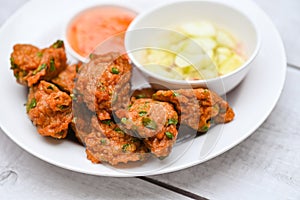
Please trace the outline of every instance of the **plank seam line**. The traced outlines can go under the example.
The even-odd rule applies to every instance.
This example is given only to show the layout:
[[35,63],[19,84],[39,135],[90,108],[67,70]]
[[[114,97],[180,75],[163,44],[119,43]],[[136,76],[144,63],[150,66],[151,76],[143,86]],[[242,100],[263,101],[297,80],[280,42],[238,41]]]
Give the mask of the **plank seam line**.
[[193,199],[200,200],[209,200],[206,198],[202,197],[198,195],[185,190],[172,185],[170,185],[166,183],[159,181],[148,177],[140,176],[142,177],[137,177],[137,178],[142,180],[153,184],[164,188],[168,190],[182,195]]
[[295,64],[289,63],[288,61],[287,66],[292,67],[296,69],[300,69],[300,66],[299,66]]

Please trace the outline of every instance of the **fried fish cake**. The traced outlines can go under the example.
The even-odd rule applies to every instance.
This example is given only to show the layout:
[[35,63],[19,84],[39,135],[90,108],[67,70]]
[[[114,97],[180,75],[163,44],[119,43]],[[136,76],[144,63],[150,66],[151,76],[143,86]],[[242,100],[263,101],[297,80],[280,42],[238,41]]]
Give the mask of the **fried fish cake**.
[[75,88],[82,97],[87,106],[90,110],[95,111],[99,119],[100,120],[104,120],[111,119],[112,110],[115,109],[115,110],[119,109],[128,105],[129,101],[129,97],[130,85],[129,80],[131,76],[131,66],[125,56],[121,56],[117,53],[109,53],[104,55],[94,55],[90,62],[87,65],[83,66],[78,76],[78,79],[75,85]]
[[180,123],[188,126],[200,132],[206,132],[210,127],[212,122],[216,123],[216,124],[229,122],[233,120],[235,115],[232,109],[227,102],[215,93],[207,89],[201,88],[196,89],[191,89],[169,90],[159,90],[153,95],[153,99],[166,102],[170,102],[174,104],[181,117],[180,118]]
[[45,80],[48,81],[55,77],[62,71],[67,67],[66,62],[67,60],[64,46],[63,41],[59,40],[48,48],[40,49],[32,45],[24,44],[20,44],[14,45],[13,50],[10,58],[11,64],[11,68],[18,83],[30,87],[37,83],[41,80]]
[[167,102],[162,102],[147,98],[135,99],[132,104],[126,109],[116,111],[116,115],[121,119],[121,127],[123,127],[129,132],[138,136],[138,137],[143,139],[147,147],[150,149],[151,153],[158,157],[166,157],[171,151],[172,147],[176,140],[178,132],[177,133],[176,125],[178,121],[178,117],[177,113],[174,109],[173,105]]
[[39,84],[34,86],[30,88],[28,96],[28,101],[26,106],[28,115],[31,120],[36,127],[40,135],[45,136],[50,136],[58,139],[65,138],[67,134],[69,125],[72,120],[72,100],[70,96],[66,93],[61,91],[53,84],[42,80]]
[[125,163],[144,160],[148,157],[147,149],[141,140],[125,133],[112,121],[108,120],[103,121],[99,121],[96,117],[92,117],[92,123],[93,131],[85,137],[85,142],[87,157],[90,160],[94,163],[106,162],[112,165],[116,165],[120,163]]
[[58,74],[58,76],[52,79],[51,78],[51,82],[55,84],[64,91],[68,93],[68,94],[72,94],[74,87],[74,82],[77,74],[82,64],[80,61],[79,63],[70,65],[67,66],[65,70]]

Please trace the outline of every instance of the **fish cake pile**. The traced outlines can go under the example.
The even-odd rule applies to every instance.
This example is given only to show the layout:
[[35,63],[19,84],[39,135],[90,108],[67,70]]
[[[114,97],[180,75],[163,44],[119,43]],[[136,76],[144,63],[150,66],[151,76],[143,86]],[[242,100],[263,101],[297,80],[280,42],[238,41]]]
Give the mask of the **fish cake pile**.
[[26,110],[29,117],[32,122],[37,128],[38,133],[43,136],[49,136],[58,139],[66,138],[73,116],[72,109],[72,90],[74,86],[74,80],[81,63],[73,65],[68,65],[63,41],[59,40],[47,48],[41,49],[29,44],[15,44],[10,58],[12,70],[17,82],[22,85],[26,86],[29,90],[26,106]]
[[87,157],[92,163],[107,163],[111,165],[146,160],[150,155],[159,158],[165,158],[170,154],[177,139],[179,127],[183,125],[202,133],[207,132],[212,124],[228,123],[234,119],[234,112],[227,102],[212,91],[204,88],[169,90],[155,90],[151,88],[135,91],[131,91],[130,83],[132,68],[127,56],[113,52],[101,55],[92,55],[90,61],[85,64],[80,63],[68,64],[63,42],[59,40],[47,48],[41,49],[29,44],[18,44],[13,47],[13,51],[10,58],[12,70],[17,82],[29,88],[29,92],[26,107],[27,114],[40,135],[61,139],[66,138],[71,129],[80,143],[85,146]]

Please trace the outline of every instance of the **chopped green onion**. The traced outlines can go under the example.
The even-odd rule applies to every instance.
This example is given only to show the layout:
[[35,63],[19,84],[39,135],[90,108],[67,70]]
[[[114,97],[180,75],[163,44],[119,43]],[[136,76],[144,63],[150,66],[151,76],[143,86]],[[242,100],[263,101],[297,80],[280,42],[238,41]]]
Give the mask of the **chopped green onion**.
[[168,119],[168,125],[174,124],[175,126],[178,122],[178,120],[171,118],[172,119]]
[[201,132],[207,132],[209,128],[207,125],[205,125],[201,128]]
[[143,118],[142,121],[143,125],[147,128],[149,129],[156,130],[157,128],[157,124],[154,122],[156,121],[154,121],[149,118]]
[[18,64],[17,66],[14,62],[14,58],[12,56],[10,59],[11,68],[9,69],[14,69],[18,68]]
[[93,59],[94,55],[95,54],[90,53],[92,54],[89,54],[89,58],[92,59]]
[[33,71],[33,75],[34,75],[39,72],[42,71],[42,70],[47,68],[47,66],[44,62],[43,64],[39,66],[36,70]]
[[111,121],[112,120],[105,120],[101,121],[103,124],[110,125]]
[[106,139],[101,139],[100,142],[102,144],[106,144],[107,140],[106,142]]
[[140,94],[135,96],[137,98],[135,99],[145,98],[147,96],[144,94]]
[[54,88],[52,84],[48,86],[47,89],[54,90]]
[[76,73],[80,72],[79,71],[79,65],[77,63],[76,68]]
[[18,73],[14,73],[15,78],[18,79],[19,79],[19,73],[17,72]]
[[131,145],[127,143],[128,144],[124,144],[122,147],[122,151],[125,152],[127,151],[127,148]]
[[114,67],[111,69],[111,72],[114,74],[119,74],[120,73],[118,69]]
[[58,40],[51,46],[54,48],[59,48],[63,47],[64,44],[62,40]]
[[26,108],[27,112],[29,112],[31,109],[36,107],[37,103],[35,98],[32,98],[29,104],[28,103]]
[[43,53],[41,52],[37,52],[36,56],[37,54],[37,57],[42,58],[43,57]]
[[140,111],[139,114],[139,116],[144,116],[148,113],[145,111]]
[[52,72],[56,70],[54,58],[51,58],[50,63],[50,72]]
[[170,132],[165,132],[166,137],[169,139],[173,139],[173,134]]
[[173,96],[176,97],[180,95],[178,92],[173,91]]
[[113,130],[119,133],[124,133],[124,131],[118,127],[117,127]]
[[65,105],[58,105],[57,107],[61,110],[63,110],[69,108],[69,106]]
[[23,76],[27,76],[28,72],[24,70],[22,70]]

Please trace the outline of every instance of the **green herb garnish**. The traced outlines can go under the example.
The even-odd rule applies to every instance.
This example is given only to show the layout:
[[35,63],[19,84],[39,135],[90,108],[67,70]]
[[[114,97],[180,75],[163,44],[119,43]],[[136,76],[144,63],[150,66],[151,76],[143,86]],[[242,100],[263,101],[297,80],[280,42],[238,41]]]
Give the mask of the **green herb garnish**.
[[173,91],[173,96],[176,97],[180,95],[178,92]]
[[19,73],[17,72],[18,73],[14,73],[15,78],[18,79],[19,79]]
[[125,152],[127,151],[127,148],[131,145],[127,143],[128,144],[124,144],[122,147],[122,151]]
[[114,74],[119,74],[120,73],[118,69],[114,67],[111,69],[111,72]]
[[139,116],[144,116],[148,113],[145,111],[140,111],[139,114]]
[[58,40],[51,46],[54,48],[59,48],[63,47],[64,44],[62,40]]
[[156,121],[154,121],[149,118],[143,118],[142,121],[143,125],[147,128],[149,129],[156,130],[157,128],[157,124],[154,122]]
[[117,127],[113,130],[119,133],[124,133],[124,131],[118,127]]
[[209,128],[209,126],[205,125],[201,128],[201,132],[207,132]]
[[111,121],[112,120],[105,120],[101,121],[103,124],[110,125]]
[[54,88],[52,84],[48,86],[47,89],[54,90]]
[[169,139],[173,139],[173,134],[170,132],[165,132],[166,137]]
[[15,64],[14,59],[12,56],[10,59],[11,68],[9,69],[15,69],[19,67],[17,66],[19,65]]
[[33,71],[33,75],[34,75],[39,72],[42,71],[42,70],[47,68],[47,66],[44,62],[43,64],[39,66],[36,70]]
[[37,52],[36,56],[37,54],[37,57],[42,58],[43,57],[43,53],[41,52]]
[[52,72],[56,70],[54,58],[51,58],[50,61],[50,72]]
[[106,139],[101,139],[100,142],[102,144],[106,144],[107,140],[106,142]]
[[175,126],[178,122],[178,120],[171,118],[172,119],[168,119],[168,125],[174,124]]
[[26,107],[27,113],[31,110],[31,109],[36,107],[37,103],[35,98],[32,98],[29,104],[28,103]]
[[145,98],[147,96],[144,94],[140,94],[135,96],[137,98],[135,99]]

